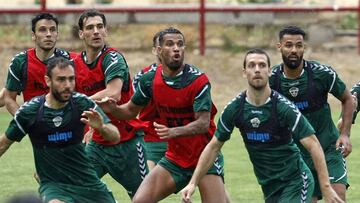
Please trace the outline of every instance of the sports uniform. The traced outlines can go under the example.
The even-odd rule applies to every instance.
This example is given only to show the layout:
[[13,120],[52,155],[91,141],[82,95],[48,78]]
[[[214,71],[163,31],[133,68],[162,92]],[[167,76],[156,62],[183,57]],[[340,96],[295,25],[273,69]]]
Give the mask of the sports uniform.
[[251,161],[253,165],[255,174],[264,194],[265,202],[310,202],[314,186],[314,181],[311,173],[301,157],[299,149],[293,140],[299,140],[313,134],[314,130],[306,119],[301,114],[297,108],[287,99],[273,90],[270,97],[265,104],[258,107],[247,102],[246,93],[241,93],[228,104],[221,115],[217,125],[217,130],[215,134],[218,140],[224,142],[229,140],[234,128],[238,128],[243,139]]
[[[109,114],[107,115],[120,132],[121,138],[120,142],[115,143],[104,140],[100,134],[95,129],[91,142],[86,146],[86,150],[89,154],[92,161],[99,176],[103,177],[107,172],[126,189],[132,198],[143,179],[148,172],[146,161],[146,156],[144,148],[143,133],[143,124],[140,120],[136,119],[120,121]],[[86,64],[86,55],[84,51],[74,60],[76,77],[76,90],[90,96],[106,88],[106,84],[113,79],[118,78],[122,79],[123,83],[121,94],[121,99],[118,104],[126,103],[129,100],[133,93],[130,76],[126,62],[123,56],[114,49],[105,46],[101,51],[95,61],[90,64]]]
[[23,94],[24,101],[27,101],[34,97],[47,93],[49,89],[46,84],[44,77],[46,73],[46,66],[48,61],[54,57],[63,57],[70,60],[70,59],[75,57],[77,55],[74,53],[70,53],[60,49],[55,48],[53,55],[48,59],[44,61],[41,61],[37,58],[34,47],[23,52],[18,53],[12,60],[9,66],[9,70],[6,83],[6,88],[11,91],[14,91],[19,93],[22,92]]
[[[163,139],[160,139],[155,130],[154,125],[153,127],[153,122],[156,122],[157,117],[158,119],[158,114],[155,109],[151,100],[150,103],[142,109],[139,115],[139,119],[143,121],[147,121],[148,125],[148,127],[144,129],[144,138],[147,156],[147,159],[153,161],[154,163],[158,163],[162,157],[164,157],[167,147],[167,141]],[[155,63],[151,65],[144,68],[136,74],[133,80],[133,85],[134,91],[135,91],[138,84],[139,80],[144,74],[150,70],[156,70],[156,69],[158,65]]]
[[[319,63],[315,61],[304,60],[304,68],[302,73],[297,79],[289,79],[284,76],[283,71],[283,63],[274,67],[270,79],[270,85],[272,89],[276,90],[285,96],[295,104],[309,121],[315,130],[315,134],[319,141],[322,147],[324,152],[330,179],[330,183],[341,183],[348,186],[347,177],[347,173],[344,159],[340,151],[336,150],[335,144],[339,136],[338,130],[332,120],[330,107],[327,101],[328,92],[332,94],[339,99],[346,89],[344,82],[340,79],[335,71],[330,67]],[[305,161],[313,173],[315,182],[315,187],[314,196],[321,197],[321,193],[318,182],[317,175],[313,162],[309,153],[301,146],[299,146]]]
[[[210,84],[206,75],[197,68],[185,63],[183,71],[175,77],[167,77],[162,74],[162,65],[159,65],[156,70],[152,69],[142,76],[136,91],[131,101],[136,105],[145,106],[152,101],[156,111],[158,112],[158,123],[171,127],[183,126],[195,120],[194,116],[195,112],[206,111],[211,112],[211,117],[210,126],[207,133],[189,136],[184,136],[173,138],[168,140],[168,147],[164,157],[157,163],[170,172],[176,184],[176,192],[182,189],[189,181],[198,161],[200,155],[202,151],[212,137],[216,127],[213,120],[217,110],[211,101],[210,88]],[[223,158],[220,153],[217,160],[207,174],[215,174],[223,177]]]
[[18,109],[6,132],[7,138],[14,141],[20,142],[25,135],[29,135],[33,148],[36,170],[40,179],[39,193],[45,202],[55,199],[73,203],[78,202],[115,202],[111,192],[107,188],[105,184],[99,179],[95,172],[85,151],[85,146],[82,142],[84,125],[80,120],[82,112],[91,108],[95,109],[102,115],[105,124],[111,122],[102,111],[95,103],[83,94],[74,93],[68,102],[62,109],[53,109],[48,107],[45,101],[45,95],[36,97],[25,103]]

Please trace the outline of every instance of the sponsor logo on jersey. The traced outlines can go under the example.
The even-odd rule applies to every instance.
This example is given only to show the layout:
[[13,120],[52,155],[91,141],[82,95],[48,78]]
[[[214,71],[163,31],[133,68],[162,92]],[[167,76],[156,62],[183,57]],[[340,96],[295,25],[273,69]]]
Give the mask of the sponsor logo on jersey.
[[298,94],[299,90],[300,89],[296,87],[292,87],[289,89],[289,93],[290,93],[292,97],[296,97]]
[[52,120],[55,126],[58,127],[61,125],[63,119],[61,118],[63,117],[57,116],[52,119],[54,120]]
[[263,111],[259,110],[251,110],[251,113],[254,114],[263,114]]
[[260,124],[260,120],[256,117],[250,120],[252,127],[257,128],[258,128]]
[[300,102],[295,102],[295,105],[299,108],[297,109],[303,110],[309,107],[309,102],[307,101],[302,101]]
[[265,142],[270,140],[270,134],[268,133],[264,133],[252,132],[248,132],[247,134],[246,132],[247,138],[248,140],[255,141]]
[[73,138],[73,136],[72,131],[67,131],[69,132],[57,132],[53,134],[48,135],[48,141],[51,142],[65,141],[65,142]]

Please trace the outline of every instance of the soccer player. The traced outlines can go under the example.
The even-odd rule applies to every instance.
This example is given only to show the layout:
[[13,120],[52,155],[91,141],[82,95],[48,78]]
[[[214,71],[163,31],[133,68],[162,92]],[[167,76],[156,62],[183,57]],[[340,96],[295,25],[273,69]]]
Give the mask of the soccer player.
[[46,83],[49,88],[49,93],[36,97],[25,103],[17,110],[15,115],[4,135],[0,136],[0,156],[4,154],[9,147],[15,142],[20,142],[25,135],[29,135],[33,148],[35,164],[40,181],[39,193],[44,202],[81,202],[106,203],[115,202],[113,196],[104,183],[99,178],[94,170],[88,157],[85,151],[85,146],[82,142],[84,128],[84,124],[89,125],[99,131],[105,140],[113,141],[114,142],[120,139],[119,132],[93,100],[82,94],[74,92],[75,84],[75,75],[74,68],[70,61],[61,57],[56,57],[48,62],[45,79]]
[[[95,10],[87,10],[81,14],[78,21],[79,29],[79,36],[83,41],[85,49],[74,61],[76,72],[76,90],[86,95],[95,100],[100,100],[106,97],[110,97],[116,100],[120,104],[127,102],[133,94],[133,90],[131,84],[131,80],[127,64],[124,57],[117,51],[113,48],[109,47],[105,44],[105,37],[107,36],[106,21],[105,15]],[[86,150],[89,155],[99,177],[103,177],[107,173],[123,186],[127,191],[130,198],[132,198],[148,171],[145,154],[142,128],[143,124],[140,120],[134,119],[126,121],[120,121],[107,114],[113,123],[118,129],[121,136],[121,141],[113,142],[104,139],[98,131],[93,131],[92,140],[86,145]]]
[[14,115],[19,106],[16,100],[17,95],[22,92],[24,101],[28,101],[34,97],[47,93],[48,89],[44,78],[46,71],[46,64],[51,58],[60,56],[69,59],[75,56],[72,52],[71,54],[61,49],[55,48],[56,42],[58,38],[58,19],[49,13],[40,13],[31,20],[32,38],[35,44],[35,48],[31,48],[23,52],[17,54],[12,60],[10,64],[5,88],[1,91],[4,95],[4,100],[6,107],[10,114]]
[[229,140],[234,128],[238,128],[242,137],[254,168],[254,172],[262,189],[266,203],[275,202],[311,202],[311,196],[314,186],[314,181],[310,171],[300,155],[300,150],[293,140],[299,140],[302,145],[309,151],[314,162],[316,170],[319,172],[319,180],[321,184],[321,189],[327,202],[343,202],[337,195],[330,185],[323,152],[319,143],[314,134],[314,130],[307,120],[293,104],[286,98],[274,91],[270,89],[268,81],[271,72],[269,55],[261,49],[252,49],[247,52],[244,60],[243,77],[247,79],[248,83],[247,90],[241,93],[228,104],[221,115],[217,125],[217,129],[214,136],[202,153],[194,173],[189,183],[182,191],[182,198],[183,202],[191,202],[191,196],[204,175],[220,151],[225,141]]
[[[282,55],[283,63],[273,67],[272,74],[270,80],[270,87],[282,94],[294,103],[308,120],[313,127],[324,152],[331,184],[334,189],[341,198],[345,201],[346,197],[346,189],[348,185],[347,177],[347,173],[344,156],[348,156],[351,152],[352,148],[349,136],[350,135],[351,121],[353,110],[353,100],[349,91],[334,69],[328,66],[315,61],[304,60],[303,56],[306,46],[304,41],[305,33],[302,29],[296,26],[285,26],[279,33],[279,39],[278,48]],[[332,120],[330,107],[327,101],[328,93],[332,94],[342,103],[342,119],[343,123],[338,131]],[[321,199],[321,194],[313,161],[310,157],[309,153],[300,146],[304,160],[311,170],[315,178],[315,190],[313,196],[313,202],[317,202],[317,199]]]
[[[216,110],[215,106],[212,104],[210,90],[211,86],[207,76],[196,67],[184,63],[185,39],[182,33],[178,30],[174,28],[168,28],[161,32],[159,38],[159,44],[157,51],[162,63],[154,70],[149,71],[140,78],[137,90],[131,100],[125,104],[117,106],[114,100],[110,98],[99,102],[105,112],[110,112],[117,118],[121,120],[135,118],[143,107],[147,105],[152,100],[155,108],[159,115],[159,121],[154,123],[155,130],[162,139],[168,139],[168,148],[164,156],[145,178],[134,197],[133,202],[150,203],[157,202],[165,198],[171,194],[179,191],[186,185],[190,178],[195,167],[201,152],[213,135],[215,128],[213,120]],[[207,173],[201,181],[199,186],[202,202],[213,203],[218,203],[225,202],[225,196],[223,178],[223,156],[219,154],[216,160],[211,163],[212,167]]]
[[[153,125],[153,121],[154,123],[158,117],[157,113],[152,101],[150,101],[149,104],[142,109],[139,115],[140,120],[148,122],[148,127],[144,131],[145,134],[144,137],[145,144],[147,156],[147,164],[150,170],[155,167],[155,166],[161,159],[165,154],[167,147],[167,141],[160,138],[157,134]],[[160,58],[157,54],[156,49],[159,44],[159,36],[162,31],[158,31],[153,37],[153,43],[152,52],[156,57],[156,63],[154,63],[149,66],[145,67],[141,70],[134,76],[133,83],[133,88],[135,92],[137,87],[140,79],[145,73],[151,70],[155,71],[158,65],[161,64]]]

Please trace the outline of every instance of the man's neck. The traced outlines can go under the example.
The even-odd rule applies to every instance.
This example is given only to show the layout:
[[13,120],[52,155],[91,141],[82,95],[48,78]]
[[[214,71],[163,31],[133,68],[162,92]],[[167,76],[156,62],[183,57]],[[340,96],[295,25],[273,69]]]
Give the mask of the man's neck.
[[248,102],[255,106],[260,106],[264,105],[267,101],[271,94],[271,90],[268,84],[266,87],[260,90],[249,87],[247,91],[246,92]]
[[163,72],[163,75],[167,77],[175,77],[180,73],[182,72],[185,66],[184,64],[177,70],[175,71],[171,69],[165,65],[163,64],[162,68]]
[[47,95],[46,93],[45,99],[46,103],[49,108],[55,109],[59,109],[64,107],[67,103],[68,102],[60,102],[53,97],[53,94],[52,96],[49,92]]
[[44,61],[48,59],[54,54],[55,48],[53,48],[50,50],[49,51],[41,49],[42,48],[35,48],[35,52],[36,56],[40,61]]
[[85,49],[86,63],[90,64],[94,62],[97,58],[100,53],[104,47],[100,48],[91,48],[89,47]]
[[301,76],[303,69],[304,62],[302,61],[300,65],[295,69],[288,68],[284,63],[284,69],[283,71],[286,77],[286,78],[291,79],[295,79]]

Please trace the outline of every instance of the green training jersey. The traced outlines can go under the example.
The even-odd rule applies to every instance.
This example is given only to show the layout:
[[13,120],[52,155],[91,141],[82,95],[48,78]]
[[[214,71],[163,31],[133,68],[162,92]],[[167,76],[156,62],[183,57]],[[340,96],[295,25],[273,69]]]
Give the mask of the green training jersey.
[[[151,69],[140,78],[137,84],[135,93],[131,100],[134,103],[138,105],[145,106],[149,103],[151,99],[153,94],[152,90],[152,86],[156,71],[156,69]],[[199,75],[203,74],[200,69],[191,65],[186,64],[184,65],[188,67],[185,70],[189,71],[185,80],[183,76],[183,71],[178,74],[177,76],[173,77],[169,77],[162,75],[163,79],[167,85],[175,89],[180,89],[185,87],[192,83],[195,79],[199,77]],[[193,108],[194,112],[207,111],[211,111],[212,104],[211,97],[211,87],[210,83],[205,86],[199,93],[197,97],[195,98]]]
[[353,86],[351,90],[351,92],[352,94],[357,93],[357,108],[355,112],[354,111],[353,119],[353,123],[355,123],[356,118],[357,114],[360,110],[360,82],[359,82]]
[[[259,106],[255,106],[250,103],[244,98],[244,94],[240,94],[229,103],[224,109],[220,116],[215,134],[218,140],[224,142],[229,140],[235,126],[240,129],[242,136],[256,175],[258,182],[262,187],[265,197],[267,197],[286,186],[287,182],[301,173],[306,166],[303,162],[298,148],[293,140],[300,140],[310,135],[314,134],[314,130],[307,120],[293,103],[281,95],[273,92],[271,96],[264,105]],[[268,129],[274,128],[272,131]]]
[[87,187],[97,187],[101,188],[104,186],[97,176],[85,151],[85,145],[81,142],[83,135],[83,126],[80,120],[82,112],[91,108],[96,109],[101,115],[105,123],[109,123],[109,120],[103,112],[94,102],[84,95],[79,93],[73,93],[72,98],[63,108],[57,109],[49,108],[44,100],[44,96],[36,97],[29,101],[24,103],[17,111],[6,132],[7,138],[14,141],[20,142],[25,135],[28,134],[32,143],[36,170],[41,180],[41,184],[45,184],[50,182]]
[[[342,80],[338,76],[334,69],[328,66],[319,63],[315,61],[310,61],[304,60],[304,69],[300,76],[295,79],[287,79],[283,72],[283,64],[277,65],[273,67],[272,74],[269,81],[271,88],[275,88],[276,82],[276,72],[280,70],[280,91],[283,95],[296,104],[303,114],[308,120],[316,131],[316,135],[321,145],[324,150],[335,143],[339,136],[339,133],[332,119],[330,106],[327,101],[327,95],[330,93],[339,99],[345,91],[346,86]],[[302,110],[309,106],[312,100],[321,100],[323,103],[317,107],[313,112],[306,112]],[[307,96],[310,91],[308,87],[317,92],[313,96]],[[300,148],[304,154],[305,157],[309,158],[310,156],[300,145]],[[312,77],[312,81],[309,81],[309,71],[311,71]],[[313,87],[310,87],[309,84],[313,84]]]

